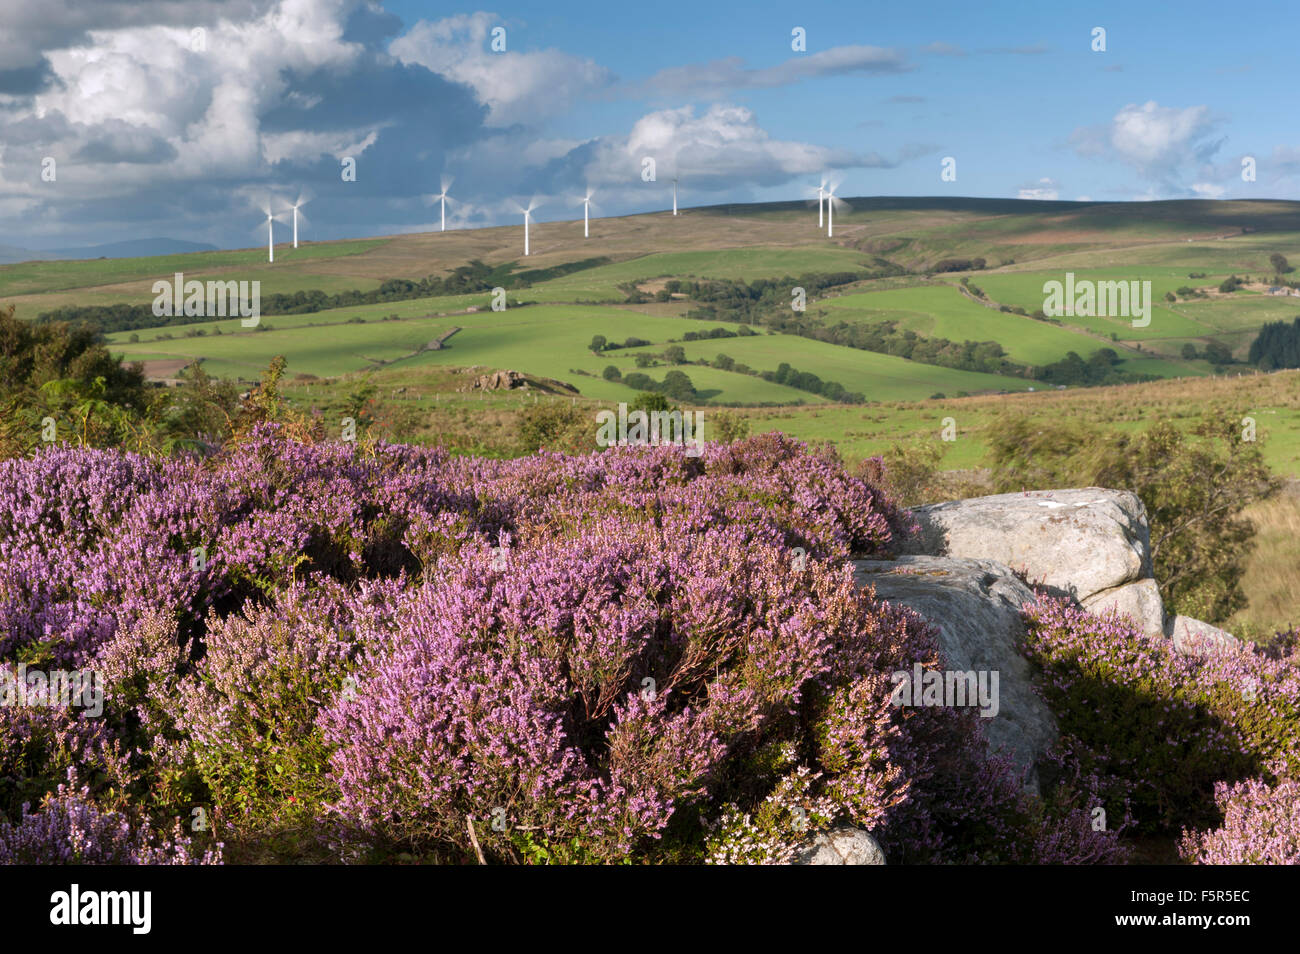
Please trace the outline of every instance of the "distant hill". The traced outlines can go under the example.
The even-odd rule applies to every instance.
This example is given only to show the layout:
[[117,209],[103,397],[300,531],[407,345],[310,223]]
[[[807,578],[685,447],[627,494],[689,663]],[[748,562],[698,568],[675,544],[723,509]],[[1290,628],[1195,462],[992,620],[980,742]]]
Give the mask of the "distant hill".
[[91,246],[44,250],[33,250],[0,244],[0,264],[12,264],[26,261],[109,259],[144,257],[216,250],[215,245],[162,237],[122,241]]

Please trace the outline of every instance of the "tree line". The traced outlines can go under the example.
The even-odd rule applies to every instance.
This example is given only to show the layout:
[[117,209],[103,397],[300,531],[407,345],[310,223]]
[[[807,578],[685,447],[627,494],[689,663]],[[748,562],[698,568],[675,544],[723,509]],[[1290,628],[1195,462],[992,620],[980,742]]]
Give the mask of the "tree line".
[[1261,370],[1267,371],[1300,368],[1300,317],[1296,317],[1290,324],[1285,321],[1271,322],[1262,326],[1259,333],[1252,343],[1248,353],[1248,362]]

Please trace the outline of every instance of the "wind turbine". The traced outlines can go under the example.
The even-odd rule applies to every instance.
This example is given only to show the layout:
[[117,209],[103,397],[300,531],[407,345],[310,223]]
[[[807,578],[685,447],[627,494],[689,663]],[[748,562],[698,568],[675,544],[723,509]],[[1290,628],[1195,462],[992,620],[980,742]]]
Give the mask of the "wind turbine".
[[582,200],[584,207],[584,238],[589,237],[589,215],[591,203],[594,191],[589,187],[585,195]]
[[516,202],[515,205],[519,212],[523,214],[524,218],[524,256],[530,255],[529,246],[529,229],[531,212],[537,207],[536,199],[532,199],[526,208]]
[[678,215],[677,200],[677,187],[678,179],[677,175],[674,175],[673,180],[673,210],[672,214],[676,216]]
[[817,190],[818,194],[819,222],[819,230],[823,224],[823,201],[825,196],[826,184],[825,178],[823,178]]
[[[298,249],[298,229],[299,213],[300,207],[310,201],[310,197],[304,192],[300,192],[292,206],[293,216],[293,247]],[[305,222],[306,216],[302,215]]]
[[446,205],[449,187],[453,179],[447,176],[443,176],[441,180],[441,192],[433,198],[440,200],[441,212],[441,230],[445,232],[446,228],[445,217]]
[[827,231],[828,237],[833,237],[833,210],[837,204],[845,209],[849,208],[848,204],[842,199],[834,195],[835,189],[839,187],[839,183],[827,185],[825,194],[826,200],[827,224]]
[[266,222],[268,233],[268,261],[274,263],[274,253],[273,222],[276,216],[272,211],[270,207],[270,200],[261,207],[261,211],[266,215]]

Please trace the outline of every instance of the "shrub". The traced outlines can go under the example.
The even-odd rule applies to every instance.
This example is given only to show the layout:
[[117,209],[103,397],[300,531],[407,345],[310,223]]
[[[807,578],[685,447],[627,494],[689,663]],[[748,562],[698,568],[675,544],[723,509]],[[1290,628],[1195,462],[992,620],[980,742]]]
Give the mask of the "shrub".
[[524,408],[520,413],[516,427],[520,444],[525,453],[532,453],[542,448],[569,450],[584,450],[595,448],[595,426],[593,418],[583,410],[572,405],[560,403],[539,403]]
[[[620,517],[589,523],[579,536],[510,551],[504,570],[487,547],[468,547],[438,565],[439,582],[419,588],[400,609],[401,625],[365,640],[373,649],[360,663],[356,698],[339,699],[321,716],[342,796],[333,808],[351,837],[470,857],[476,843],[492,859],[701,861],[707,852],[736,859],[736,817],[757,816],[775,858],[786,857],[814,826],[840,818],[878,832],[891,860],[1032,860],[1053,849],[1065,856],[1107,857],[1111,838],[1036,818],[1007,763],[987,759],[974,713],[930,708],[903,713],[889,704],[889,675],[909,659],[938,660],[932,632],[911,612],[878,604],[829,563],[792,567],[790,553],[742,524],[689,532],[690,514],[664,516],[659,526]],[[804,818],[788,809],[793,802],[809,806]]]
[[43,865],[140,865],[221,864],[221,844],[206,852],[195,848],[190,838],[182,833],[179,818],[170,832],[154,831],[145,823],[134,823],[122,813],[103,811],[91,801],[85,788],[77,792],[63,785],[56,793],[45,800],[39,812],[31,814],[25,804],[20,820],[14,825],[0,818],[0,864]]
[[1224,818],[1222,827],[1204,832],[1185,831],[1179,848],[1182,858],[1189,863],[1216,865],[1247,864],[1300,865],[1300,782],[1293,779],[1283,780],[1273,787],[1261,779],[1249,779],[1234,785],[1220,782],[1216,785],[1215,801]]
[[182,685],[174,714],[191,760],[215,802],[241,813],[298,800],[313,807],[329,793],[325,778],[328,751],[314,722],[321,708],[341,692],[351,693],[350,665],[360,650],[354,630],[354,613],[362,606],[371,614],[386,612],[391,593],[367,584],[353,595],[335,585],[308,592],[299,585],[277,595],[270,606],[246,605],[243,611],[213,622],[206,635],[206,654]]
[[1062,599],[1042,598],[1022,610],[1027,624],[1026,653],[1042,669],[1043,696],[1058,718],[1064,753],[1087,773],[1106,779],[1101,791],[1110,811],[1129,803],[1140,829],[1147,831],[1177,831],[1185,826],[1202,827],[1212,819],[1215,783],[1300,771],[1300,659],[1291,647],[1271,657],[1252,647],[1194,655],[1177,653],[1171,640],[1142,633],[1123,616],[1092,616]]
[[[389,857],[402,847],[455,860],[480,848],[494,859],[526,861],[702,861],[712,853],[747,861],[783,858],[818,825],[842,818],[874,831],[892,862],[1113,861],[1114,836],[1087,828],[1084,797],[1067,785],[1043,805],[1026,796],[1008,762],[990,757],[974,712],[889,705],[891,672],[942,663],[933,631],[918,617],[857,587],[846,570],[850,557],[886,554],[912,522],[882,491],[847,474],[836,457],[773,432],[686,456],[679,447],[622,447],[570,457],[550,450],[506,462],[388,444],[299,443],[283,425],[260,423],[216,456],[159,462],[124,453],[54,450],[0,466],[0,659],[93,661],[108,683],[104,719],[91,724],[68,713],[0,709],[0,844],[15,859],[57,858],[71,831],[91,831],[80,859],[201,859],[201,851],[163,832],[200,805],[237,859],[318,858],[327,835],[335,858]],[[756,832],[767,848],[748,854],[736,841]]]
[[662,393],[651,391],[641,391],[636,394],[628,404],[628,413],[639,410],[648,412],[669,411],[674,409],[666,396]]
[[1143,501],[1149,514],[1152,562],[1168,610],[1212,622],[1222,621],[1246,603],[1241,583],[1255,533],[1254,526],[1240,515],[1248,504],[1271,496],[1281,484],[1268,469],[1257,444],[1242,441],[1235,422],[1243,416],[1223,411],[1209,415],[1187,433],[1164,421],[1135,436],[1110,434],[1076,422],[1061,424],[1024,417],[1007,419],[990,439],[995,488],[1000,492],[1082,486],[1101,486],[1131,490]]
[[729,444],[749,437],[750,427],[748,419],[735,412],[729,411],[710,412],[706,427],[709,439]]

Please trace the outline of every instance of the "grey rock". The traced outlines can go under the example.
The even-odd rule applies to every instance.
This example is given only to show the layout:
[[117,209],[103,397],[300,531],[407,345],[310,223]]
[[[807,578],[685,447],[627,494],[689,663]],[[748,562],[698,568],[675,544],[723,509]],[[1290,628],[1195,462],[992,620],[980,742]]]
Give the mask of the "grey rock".
[[874,837],[866,831],[848,826],[839,826],[826,832],[818,833],[804,850],[800,852],[792,863],[798,865],[886,865],[883,851]]
[[904,556],[892,561],[855,561],[855,577],[861,585],[873,585],[878,598],[913,609],[935,626],[948,667],[959,671],[998,671],[998,712],[984,726],[991,747],[1005,751],[1026,774],[1026,786],[1034,791],[1039,791],[1038,765],[1058,735],[1054,716],[1032,688],[1032,669],[1016,648],[1026,632],[1018,611],[1024,603],[1034,601],[1034,593],[1006,566],[995,561],[929,556]]
[[1083,608],[1094,614],[1099,614],[1112,610],[1129,616],[1142,631],[1149,635],[1163,635],[1165,626],[1163,603],[1156,580],[1145,579],[1099,592],[1081,601]]
[[1235,650],[1240,646],[1240,641],[1232,635],[1210,624],[1187,616],[1175,615],[1168,622],[1165,633],[1173,641],[1176,651],[1185,654],[1194,654]]
[[1098,593],[1152,576],[1148,523],[1145,507],[1134,493],[1098,488],[1088,488],[995,495],[917,507],[911,512],[920,525],[920,532],[901,546],[902,553],[994,560],[1025,574],[1028,579],[1081,601]]
[[478,376],[470,389],[489,390],[512,389],[525,386],[527,382],[523,375],[513,370],[499,370],[492,373]]

